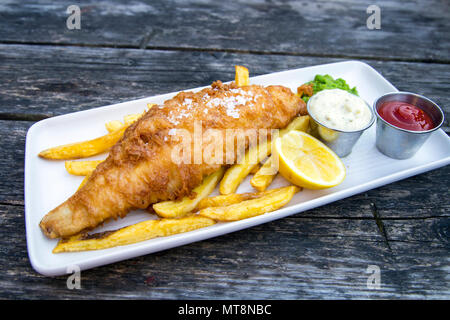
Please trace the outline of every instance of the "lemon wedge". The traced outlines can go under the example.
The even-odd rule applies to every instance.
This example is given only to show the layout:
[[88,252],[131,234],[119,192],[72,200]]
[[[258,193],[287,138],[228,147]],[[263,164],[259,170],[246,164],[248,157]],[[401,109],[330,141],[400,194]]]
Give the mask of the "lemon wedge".
[[345,167],[341,160],[335,153],[319,140],[304,132],[292,130],[275,141],[275,151],[279,158],[279,171],[283,177],[295,185],[311,189],[320,189],[329,188],[338,185],[344,180],[346,172]]

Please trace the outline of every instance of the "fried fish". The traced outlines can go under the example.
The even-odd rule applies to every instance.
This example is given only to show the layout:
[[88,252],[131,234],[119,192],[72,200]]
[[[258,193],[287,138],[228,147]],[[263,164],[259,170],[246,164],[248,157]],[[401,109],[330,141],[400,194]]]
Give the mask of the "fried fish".
[[[202,182],[203,177],[216,171],[222,166],[231,164],[239,159],[235,138],[231,150],[223,148],[223,152],[216,148],[219,140],[224,140],[228,131],[239,129],[277,129],[285,127],[295,116],[306,114],[306,104],[288,88],[280,86],[271,86],[265,87],[254,85],[238,87],[233,83],[226,85],[217,80],[212,86],[197,92],[182,92],[162,105],[151,108],[145,115],[126,130],[122,139],[112,147],[106,160],[100,163],[84,185],[70,198],[44,216],[39,225],[48,238],[67,237],[95,227],[111,218],[123,217],[133,209],[144,209],[157,202],[177,199],[190,194],[194,188]],[[174,133],[180,131],[192,139],[187,145],[192,145],[192,154],[182,159],[191,161],[174,161],[174,154],[180,151],[180,136]],[[201,147],[196,146],[196,126],[203,132]],[[246,148],[251,143],[249,138],[245,143]],[[209,161],[214,156],[217,161]],[[230,152],[236,154],[230,157]]]

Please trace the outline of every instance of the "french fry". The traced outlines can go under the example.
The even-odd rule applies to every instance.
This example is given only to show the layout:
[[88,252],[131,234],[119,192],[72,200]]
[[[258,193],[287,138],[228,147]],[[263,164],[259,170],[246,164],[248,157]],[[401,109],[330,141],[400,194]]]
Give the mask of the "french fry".
[[235,82],[237,86],[245,86],[249,85],[249,71],[246,67],[237,65],[235,67]]
[[[278,167],[274,160],[275,155],[271,155],[264,164],[254,175],[250,181],[250,184],[257,190],[261,192],[265,190],[271,183],[275,177],[278,171]],[[285,132],[280,133],[280,136],[291,130],[297,130],[307,132],[309,128],[309,124],[310,120],[309,116],[302,116],[294,119],[287,127]]]
[[234,193],[232,194],[215,196],[202,199],[198,204],[196,209],[200,210],[209,207],[218,207],[227,206],[244,201],[259,198],[263,196],[278,190],[279,189],[273,189],[262,192],[255,192],[236,194]]
[[260,143],[256,146],[251,147],[246,153],[244,157],[242,162],[234,165],[227,169],[219,187],[219,192],[224,195],[234,193],[237,189],[241,183],[249,174],[255,166],[270,154],[271,146],[270,140],[266,141],[267,142]]
[[257,164],[250,172],[250,174],[254,174],[260,169],[261,165],[262,164]]
[[117,130],[118,130],[124,126],[124,125],[121,121],[117,120],[111,120],[113,121],[106,122],[105,125],[106,128],[109,133],[113,132]]
[[[47,149],[39,153],[39,156],[46,159],[59,160],[63,160],[85,158],[105,152],[116,143],[119,141],[128,126],[139,119],[145,112],[137,114],[131,114],[124,117],[124,124],[120,125],[118,121],[114,120],[107,123],[105,125],[109,133],[103,136],[90,140],[69,144]],[[146,107],[151,108],[154,104],[149,103]]]
[[90,174],[86,175],[82,181],[77,189],[77,191],[83,187],[86,183],[90,177],[92,173],[88,173]]
[[232,205],[219,207],[209,207],[198,211],[198,215],[210,218],[219,221],[233,221],[240,220],[252,217],[276,210],[288,203],[292,198],[294,194],[300,190],[297,186],[290,186],[288,187],[280,188],[261,197],[255,199],[243,201]]
[[129,126],[130,125],[136,121],[141,117],[142,117],[145,112],[144,113],[138,114],[132,114],[124,116],[124,121],[125,125]]
[[[118,120],[113,120],[105,123],[105,126],[108,132],[112,132],[117,130],[124,126],[125,125],[129,125],[138,120],[141,116],[145,114],[145,112],[144,112],[140,114],[132,114],[124,116],[124,123]],[[149,109],[157,104],[151,103],[147,103],[147,108]]]
[[299,116],[294,118],[285,129],[281,130],[280,135],[281,136],[288,132],[292,130],[297,130],[306,132],[308,130],[309,126],[310,119],[309,115],[304,115],[306,116]]
[[203,199],[207,197],[215,188],[218,183],[222,177],[226,169],[222,168],[214,173],[206,177],[200,186],[196,187],[193,191],[196,194],[194,198],[185,197],[180,201],[166,201],[154,204],[153,207],[154,211],[160,216],[166,218],[178,218],[184,216],[196,208],[198,203]]
[[[221,182],[219,190],[221,194],[230,194],[235,192],[241,183],[256,166],[268,156],[271,154],[271,145],[270,141],[267,141],[251,148],[246,153],[244,159],[241,163],[231,166],[225,173],[224,177]],[[308,127],[309,121],[309,116],[300,116],[302,117],[297,117],[284,129],[280,130],[279,135],[280,137],[292,130],[302,130]]]
[[207,217],[195,216],[190,216],[178,219],[171,219],[149,220],[134,224],[117,230],[104,232],[90,235],[80,234],[67,239],[63,239],[58,242],[57,246],[53,249],[53,253],[69,252],[73,252],[91,250],[97,250],[136,243],[158,237],[163,237],[186,232],[213,225],[215,221]]
[[72,174],[73,175],[85,176],[89,174],[93,171],[94,171],[98,164],[104,161],[102,160],[92,160],[90,161],[66,161],[65,163],[65,167],[68,173]]
[[257,190],[261,192],[262,191],[266,190],[266,189],[271,183],[275,177],[278,171],[278,168],[275,168],[275,166],[273,162],[274,158],[274,154],[268,158],[268,159],[260,169],[254,175],[250,181],[250,184]]
[[45,150],[39,153],[39,156],[46,159],[60,160],[64,160],[84,158],[96,155],[105,152],[121,139],[127,127],[126,125],[120,129],[100,137],[91,140],[73,143],[51,148]]
[[[132,114],[124,116],[124,121],[125,125],[129,125],[133,123],[143,116],[146,112],[145,110],[144,112],[136,114]],[[147,111],[151,108],[157,104],[154,103],[147,103]]]

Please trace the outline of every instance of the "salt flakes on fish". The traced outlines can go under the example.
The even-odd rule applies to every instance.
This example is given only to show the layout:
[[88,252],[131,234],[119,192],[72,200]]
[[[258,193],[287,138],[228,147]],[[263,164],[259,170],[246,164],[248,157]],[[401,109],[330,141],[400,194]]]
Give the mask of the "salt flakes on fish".
[[[208,108],[216,108],[220,106],[224,108],[227,115],[234,118],[239,118],[240,116],[239,108],[236,106],[245,105],[250,102],[255,103],[257,99],[261,96],[259,94],[254,97],[252,92],[240,89],[242,88],[228,90],[235,95],[227,96],[220,98],[212,98],[207,94],[203,95],[202,100],[207,102],[203,111],[207,115],[209,111]],[[194,104],[193,100],[189,98],[185,98],[182,103],[180,108],[177,115],[175,117],[171,112],[168,119],[173,125],[178,125],[182,119],[189,117]]]
[[227,115],[234,118],[239,118],[240,116],[239,109],[235,108],[240,105],[245,105],[249,102],[254,102],[254,98],[252,94],[248,92],[241,89],[230,89],[230,93],[231,92],[238,95],[229,96],[225,96],[223,99],[215,98],[209,101],[206,105],[208,107],[214,107],[223,106],[225,109]]

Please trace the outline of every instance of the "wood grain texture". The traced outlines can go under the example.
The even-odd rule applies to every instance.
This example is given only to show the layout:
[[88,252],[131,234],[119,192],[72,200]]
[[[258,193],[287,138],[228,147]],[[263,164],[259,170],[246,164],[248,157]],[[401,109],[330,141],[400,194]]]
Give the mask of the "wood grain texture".
[[[0,273],[1,298],[74,299],[298,299],[317,299],[418,298],[437,299],[448,298],[449,293],[446,278],[448,274],[448,219],[438,218],[411,221],[391,220],[386,222],[389,232],[393,234],[389,249],[371,219],[319,219],[290,217],[242,231],[90,270],[81,272],[81,290],[69,290],[66,286],[67,277],[44,278],[32,270],[27,259],[23,220],[23,207],[0,205],[0,218],[4,232],[0,239],[2,250],[0,263],[7,272]],[[381,271],[381,288],[377,290],[367,289],[368,265],[378,265]]]
[[68,30],[66,26],[67,7],[75,3],[68,0],[64,1],[34,0],[35,1],[7,2],[0,6],[0,41],[7,43],[30,43],[67,44],[137,48],[208,49],[231,51],[324,56],[391,59],[402,59],[420,61],[449,61],[450,42],[448,13],[449,5],[447,1],[434,0],[424,1],[394,1],[382,0],[375,3],[381,10],[381,30],[369,30],[366,25],[369,15],[365,10],[375,2],[369,0],[319,1],[214,1],[163,1],[88,1],[77,2],[81,10],[81,30]]
[[[0,119],[24,119],[33,120],[140,98],[207,85],[218,79],[225,81],[234,80],[234,64],[245,64],[250,70],[251,76],[333,62],[342,61],[342,59],[310,57],[264,55],[209,52],[195,52],[125,49],[11,45],[0,45],[0,77],[4,80],[0,89]],[[450,99],[447,93],[450,91],[450,68],[444,64],[397,62],[362,60],[372,66],[400,90],[422,94],[437,102],[444,110],[446,117],[443,129],[449,132],[450,106]]]
[[[24,153],[26,132],[33,123],[44,118],[159,94],[207,85],[217,79],[227,81],[234,79],[234,65],[241,64],[249,68],[252,76],[355,58],[371,65],[400,90],[416,92],[434,100],[443,108],[447,119],[442,129],[450,134],[450,82],[450,37],[449,2],[440,0],[418,1],[288,1],[205,1],[201,0],[173,1],[99,1],[87,0],[77,3],[82,11],[81,30],[68,30],[66,8],[75,3],[68,1],[37,0],[16,2],[0,1],[0,210],[0,267],[0,299],[448,299],[450,207],[447,198],[450,181],[450,166],[438,169],[276,221],[219,237],[85,271],[81,275],[81,290],[67,290],[66,277],[44,278],[32,269],[27,254],[24,219]],[[368,30],[366,7],[376,3],[381,9],[381,30]],[[367,289],[368,265],[377,265],[381,271],[381,289]]]
[[27,130],[34,122],[20,121],[0,121],[0,203],[18,205],[24,205],[24,169],[25,147],[25,139]]

